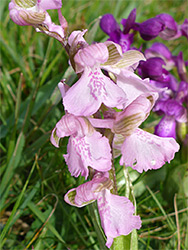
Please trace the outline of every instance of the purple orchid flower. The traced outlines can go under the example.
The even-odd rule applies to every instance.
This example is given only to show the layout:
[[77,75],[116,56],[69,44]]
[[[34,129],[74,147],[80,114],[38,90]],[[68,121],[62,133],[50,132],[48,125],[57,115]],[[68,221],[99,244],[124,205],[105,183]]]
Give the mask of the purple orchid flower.
[[[122,30],[121,30],[119,25],[112,14],[107,14],[103,15],[100,21],[100,26],[103,31],[108,35],[109,35],[109,39],[108,40],[112,41],[120,45],[123,53],[130,49],[130,47],[133,41],[133,34],[128,34],[129,31],[134,23],[134,14],[131,12],[128,18],[129,19],[124,19],[122,20],[124,28],[123,32]],[[136,12],[134,10],[135,14],[136,16]]]
[[176,139],[176,126],[177,122],[182,123],[186,122],[187,120],[187,112],[186,110],[178,100],[174,99],[168,99],[164,101],[162,100],[158,101],[158,102],[154,108],[153,111],[158,112],[160,112],[160,114],[164,114],[163,118],[161,120],[155,128],[155,134],[162,137],[172,137]]
[[157,37],[161,31],[163,31],[165,25],[163,20],[162,19],[158,17],[154,17],[154,18],[149,19],[141,23],[137,23],[135,27],[135,30],[139,31],[140,35],[144,40],[148,41],[153,39]]
[[180,30],[182,35],[186,37],[188,40],[188,19],[185,19],[183,24],[181,25],[180,26]]
[[139,73],[142,77],[143,79],[145,78],[149,78],[152,80],[153,80],[165,83],[168,82],[169,82],[170,78],[169,76],[169,72],[163,68],[163,65],[165,65],[165,63],[163,59],[158,57],[152,57],[154,58],[150,58],[145,61],[141,61],[139,65]]
[[174,67],[175,63],[172,55],[168,48],[163,44],[158,42],[154,42],[151,47],[145,50],[144,54],[146,58],[147,59],[155,57],[159,57],[163,59],[165,63],[164,65],[163,63],[163,68],[167,69],[165,70],[170,70]]
[[168,14],[164,13],[158,15],[155,17],[159,17],[164,23],[164,27],[163,29],[159,34],[160,37],[165,40],[171,40],[179,38],[181,35],[181,33],[179,27],[173,18],[173,17]]
[[[150,79],[150,84],[156,87],[161,88],[167,87],[161,91],[159,98],[153,110],[155,112],[163,116],[161,120],[155,128],[155,134],[162,137],[171,137],[176,138],[176,128],[177,123],[183,123],[187,121],[186,117],[187,113],[186,109],[183,105],[184,102],[188,107],[187,98],[187,88],[188,84],[185,63],[183,59],[183,54],[181,51],[178,56],[172,56],[169,50],[165,46],[160,43],[154,43],[150,48],[146,50],[145,55],[148,59],[144,62],[140,62],[138,71],[142,78],[149,77]],[[175,65],[181,82],[179,84],[178,81],[172,74],[165,69],[171,70]],[[159,57],[154,57],[157,55]]]
[[112,194],[110,191],[113,187],[112,181],[108,177],[108,173],[97,173],[97,171],[94,175],[92,180],[68,191],[64,198],[67,203],[73,206],[82,207],[97,200],[98,208],[101,220],[101,224],[107,239],[106,245],[109,249],[113,243],[113,239],[121,235],[127,235],[134,229],[139,229],[141,226],[141,221],[139,216],[132,215],[135,213],[135,209],[133,205],[128,198]]

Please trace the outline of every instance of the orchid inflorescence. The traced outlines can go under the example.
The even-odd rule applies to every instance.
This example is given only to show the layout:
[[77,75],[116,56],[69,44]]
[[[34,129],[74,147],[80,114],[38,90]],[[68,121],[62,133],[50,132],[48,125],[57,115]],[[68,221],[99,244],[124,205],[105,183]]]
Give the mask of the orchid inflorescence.
[[[60,0],[32,0],[12,0],[9,5],[11,19],[18,25],[31,25],[39,32],[44,33],[58,40],[66,50],[69,56],[69,61],[73,69],[80,79],[70,88],[63,79],[58,85],[62,96],[65,113],[57,123],[51,134],[51,142],[55,147],[59,147],[60,138],[68,137],[67,154],[63,155],[71,175],[75,177],[82,176],[90,180],[76,188],[70,189],[63,199],[72,206],[82,207],[95,201],[97,202],[102,227],[107,238],[106,246],[110,248],[115,238],[121,235],[128,235],[132,230],[141,228],[141,218],[135,214],[135,209],[132,203],[127,197],[119,196],[117,192],[113,159],[121,155],[119,165],[126,167],[131,167],[140,173],[152,169],[159,169],[166,163],[172,160],[180,147],[174,138],[174,132],[165,133],[161,135],[160,131],[162,123],[173,120],[185,122],[185,110],[181,105],[186,97],[181,95],[186,81],[183,77],[179,87],[172,85],[177,83],[167,70],[163,68],[164,63],[168,68],[177,64],[178,72],[182,72],[184,62],[180,53],[179,57],[173,58],[167,48],[159,44],[155,44],[143,54],[137,49],[131,47],[134,35],[130,31],[138,31],[143,39],[148,40],[152,39],[158,35],[165,39],[173,39],[186,34],[187,20],[179,27],[168,14],[162,14],[141,24],[135,22],[136,16],[135,8],[127,18],[122,20],[123,32],[111,14],[103,16],[100,23],[101,27],[110,37],[107,42],[88,44],[84,37],[87,30],[77,30],[69,34],[67,21],[62,15],[60,9],[62,5]],[[158,111],[162,111],[165,115],[161,122],[156,129],[156,136],[139,128],[139,127],[148,117],[153,107]],[[60,25],[53,24],[47,11],[49,9],[58,9]],[[172,83],[171,89],[175,97],[167,96],[166,89],[168,82]],[[167,101],[177,107],[178,112],[174,114],[170,113]],[[134,73],[138,69],[141,77]],[[154,27],[150,33],[151,22]],[[157,51],[160,58],[155,58]],[[155,66],[150,67],[150,63]],[[165,101],[165,105],[160,104]]]

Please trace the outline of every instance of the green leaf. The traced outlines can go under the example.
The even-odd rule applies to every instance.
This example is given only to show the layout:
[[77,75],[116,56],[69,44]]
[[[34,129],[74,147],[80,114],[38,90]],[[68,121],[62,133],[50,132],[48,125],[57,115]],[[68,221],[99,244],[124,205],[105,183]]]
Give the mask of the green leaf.
[[138,248],[137,232],[135,228],[130,234],[126,236],[122,235],[114,239],[113,243],[110,249],[113,250],[137,250]]
[[[29,209],[35,214],[42,223],[45,223],[46,219],[44,215],[39,209],[33,202],[29,202],[28,205]],[[63,239],[56,229],[55,228],[49,221],[48,223],[47,221],[46,226],[54,235],[55,237],[65,245],[66,245],[65,241]]]
[[[21,132],[18,137],[16,145],[14,151],[10,160],[7,167],[5,174],[3,176],[0,186],[0,195],[2,196],[4,192],[7,188],[8,185],[14,174],[14,172],[19,163],[21,158],[24,145],[25,141],[25,139],[23,133]],[[1,199],[2,204],[3,204],[3,200],[5,199],[4,195]]]
[[8,220],[0,236],[0,239],[1,247],[3,247],[2,243],[3,244],[5,243],[5,241],[3,241],[6,235],[6,234],[10,227],[10,225],[17,210],[23,197],[30,179],[35,167],[36,163],[36,161],[35,161],[30,172],[28,177],[22,190],[22,191],[17,200],[12,211],[11,215]]

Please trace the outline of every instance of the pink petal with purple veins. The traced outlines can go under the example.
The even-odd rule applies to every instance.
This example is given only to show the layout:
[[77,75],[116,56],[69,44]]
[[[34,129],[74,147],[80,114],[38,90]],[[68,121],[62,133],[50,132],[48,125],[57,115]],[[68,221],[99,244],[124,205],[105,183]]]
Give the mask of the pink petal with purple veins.
[[76,188],[74,188],[68,191],[65,196],[64,198],[67,203],[74,206],[78,207],[82,207],[93,201],[97,199],[97,196],[99,192],[106,188],[110,188],[112,187],[111,185],[112,183],[110,179],[109,180],[109,176],[108,172],[104,173],[98,172],[97,171],[94,175],[92,180],[80,185]]
[[92,167],[92,168],[102,172],[105,172],[111,169],[111,149],[107,138],[102,136],[99,132],[95,132],[90,136],[81,137],[75,136],[71,136],[68,143],[67,150],[68,154],[64,156],[65,160],[72,175],[76,177],[80,174],[86,178],[87,180],[88,174],[88,166]]
[[117,113],[112,132],[119,134],[126,136],[130,136],[134,131],[148,116],[155,102],[155,92],[150,92],[152,93],[148,93],[141,95],[136,99],[126,108],[121,112]]
[[91,69],[86,67],[80,79],[67,91],[63,101],[64,106],[67,111],[75,115],[89,116],[97,112],[100,107],[102,103],[109,107],[123,108],[126,102],[126,97],[124,91],[116,85],[116,84],[103,74],[99,68]]
[[71,114],[66,114],[58,121],[53,131],[52,130],[51,140],[52,144],[57,147],[59,147],[59,139],[64,137],[67,136],[73,135],[75,136],[84,137],[85,135],[89,136],[93,134],[94,130],[95,131],[93,127],[90,123],[87,118],[83,117],[77,117]]
[[180,148],[178,143],[172,138],[165,138],[154,135],[140,129],[137,129],[133,134],[125,138],[121,149],[122,155],[120,162],[121,165],[125,164],[125,166],[129,166],[141,173],[150,169],[157,169],[163,166],[165,162],[169,162],[173,159],[175,154]]

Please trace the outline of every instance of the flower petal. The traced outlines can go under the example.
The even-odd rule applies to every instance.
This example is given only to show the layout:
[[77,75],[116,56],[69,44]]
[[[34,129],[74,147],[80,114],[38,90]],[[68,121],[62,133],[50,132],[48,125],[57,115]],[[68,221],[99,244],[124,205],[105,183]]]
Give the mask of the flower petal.
[[134,229],[139,229],[141,226],[141,221],[139,216],[134,216],[133,213],[135,213],[135,209],[133,205],[129,200],[128,198],[116,195],[110,194],[110,190],[106,189],[99,193],[97,199],[97,200],[100,217],[102,226],[107,237],[106,247],[110,248],[113,242],[113,239],[121,235],[127,235]]
[[63,100],[64,108],[69,112],[75,115],[89,116],[97,112],[102,103],[109,107],[113,107],[122,108],[126,101],[126,97],[124,91],[120,88],[113,82],[107,77],[103,74],[99,68],[92,70],[89,68],[85,68],[84,72],[81,77],[67,92]]
[[145,79],[143,80],[131,71],[123,69],[120,74],[117,75],[117,85],[121,88],[123,89],[127,96],[127,100],[126,105],[127,106],[131,103],[138,97],[143,94],[145,94],[151,92],[155,93],[159,92],[159,89],[155,87],[150,84],[149,79]]
[[174,137],[172,138],[176,139],[176,122],[174,117],[172,116],[164,116],[155,128],[155,135],[157,135],[161,137]]
[[88,166],[92,167],[92,168],[97,170],[103,172],[107,171],[111,169],[111,149],[107,138],[102,136],[100,133],[95,131],[91,136],[80,137],[76,136],[77,137],[73,136],[70,137],[67,149],[68,154],[64,156],[65,160],[72,175],[76,177],[80,174],[86,178],[87,180],[88,174]]
[[98,192],[100,192],[105,188],[110,188],[112,187],[112,183],[110,179],[107,177],[109,177],[108,173],[98,173],[96,172],[92,180],[80,185],[76,188],[74,188],[68,191],[64,198],[64,199],[68,204],[79,207],[82,207],[96,200],[97,198]]
[[111,14],[107,14],[103,15],[100,21],[100,26],[103,31],[107,34],[109,35],[116,30],[120,30],[120,26],[119,25],[116,21],[113,15]]
[[127,136],[131,135],[136,128],[147,118],[155,102],[155,95],[152,94],[154,93],[147,93],[142,95],[141,95],[136,99],[127,107],[121,112],[117,113],[113,128],[113,132],[117,134],[123,134],[121,135]]
[[62,1],[60,0],[38,0],[38,5],[39,5],[41,9],[45,10],[54,9],[60,9],[62,6]]
[[121,149],[122,153],[122,156],[120,160],[120,164],[123,165],[129,166],[141,173],[143,170],[146,171],[150,169],[157,169],[163,166],[167,160],[169,163],[174,157],[175,152],[179,151],[179,146],[176,141],[172,138],[162,138],[144,131],[138,128],[131,136],[126,137]]
[[76,73],[82,72],[86,66],[91,67],[91,68],[98,64],[105,63],[108,59],[109,56],[107,46],[103,43],[97,43],[88,46],[82,49],[78,50],[74,58],[74,60],[76,67]]

